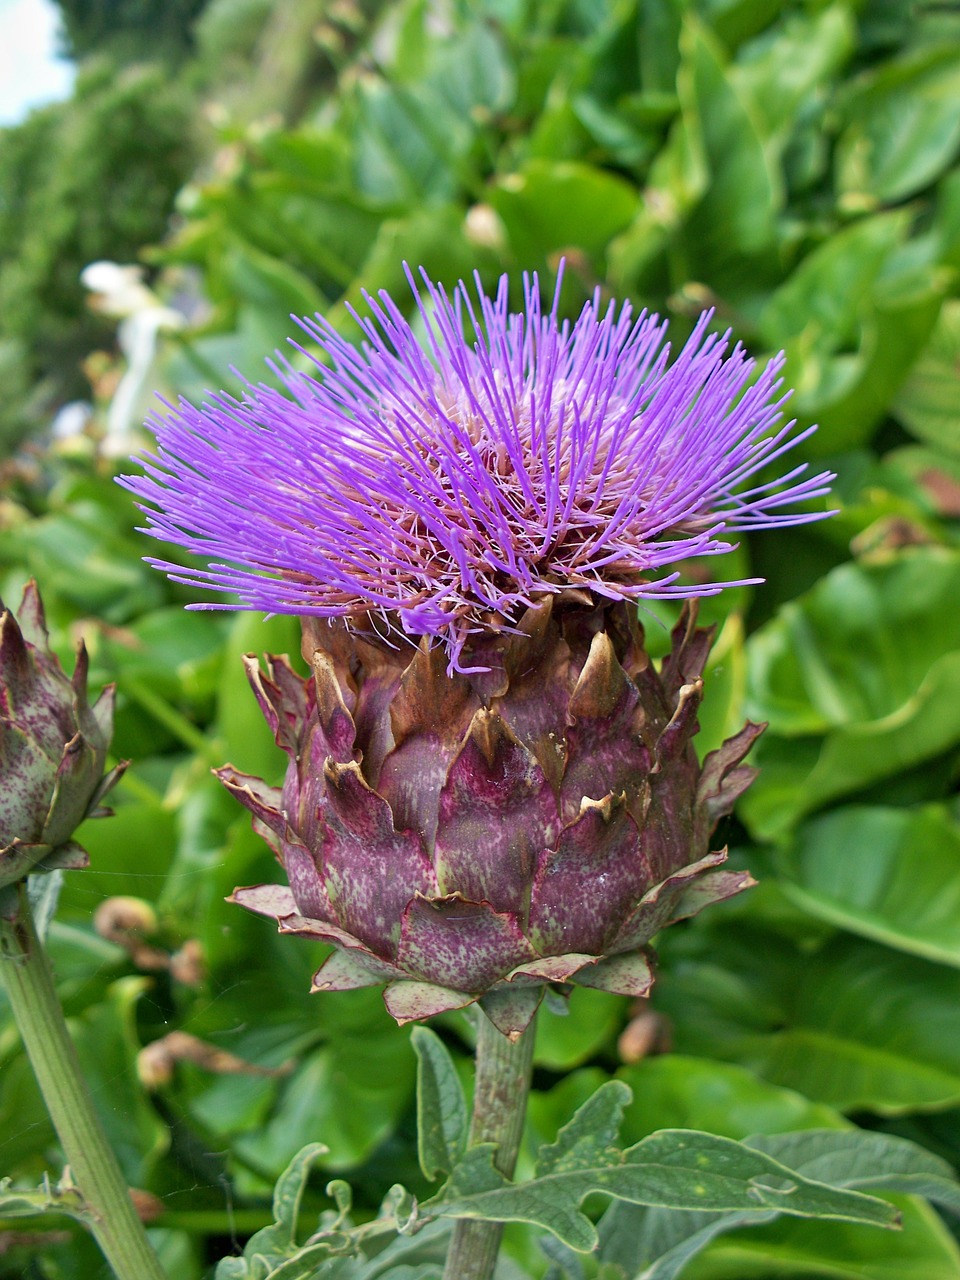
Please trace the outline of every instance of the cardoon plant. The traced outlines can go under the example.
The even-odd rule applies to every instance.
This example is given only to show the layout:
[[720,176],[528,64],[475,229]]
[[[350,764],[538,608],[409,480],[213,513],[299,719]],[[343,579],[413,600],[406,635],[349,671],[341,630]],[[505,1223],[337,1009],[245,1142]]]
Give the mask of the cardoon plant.
[[[281,658],[247,662],[253,692],[290,763],[282,791],[227,767],[219,772],[277,855],[288,882],[236,889],[234,901],[277,921],[280,931],[322,939],[337,948],[314,977],[316,991],[384,984],[387,1009],[400,1022],[479,1003],[478,1076],[472,1140],[498,1142],[497,1167],[512,1173],[530,1070],[533,1016],[548,985],[575,983],[643,996],[652,984],[649,943],[659,929],[749,885],[747,873],[720,869],[727,853],[710,849],[712,829],[753,777],[742,761],[762,726],[748,725],[700,764],[692,746],[710,637],[687,605],[659,671],[645,651],[637,606],[644,600],[708,596],[727,584],[682,578],[682,561],[732,551],[739,532],[820,518],[796,506],[824,496],[830,475],[807,476],[802,464],[775,480],[766,469],[805,436],[783,421],[782,356],[761,369],[703,317],[671,363],[662,320],[593,298],[573,324],[560,320],[558,298],[543,312],[536,277],[524,279],[522,311],[510,313],[506,277],[492,297],[461,284],[452,295],[412,276],[416,329],[387,295],[366,298],[362,345],[352,347],[321,317],[301,324],[321,352],[309,374],[282,360],[272,366],[285,391],[250,385],[241,401],[221,393],[199,409],[185,402],[153,422],[159,447],[125,483],[146,506],[149,533],[204,557],[206,569],[152,561],[177,581],[239,596],[240,607],[301,617],[307,680]],[[497,1227],[460,1222],[451,1247],[448,1276],[487,1276],[496,1257]]]
[[89,858],[73,834],[85,818],[110,815],[101,802],[125,769],[125,762],[104,772],[113,729],[114,687],[109,685],[92,705],[88,698],[88,658],[81,642],[72,678],[68,678],[50,647],[43,607],[35,582],[26,585],[17,615],[0,601],[0,980],[70,1168],[62,1185],[39,1196],[37,1208],[47,1203],[88,1223],[118,1280],[163,1280],[162,1271],[144,1233],[120,1169],[103,1132],[66,1025],[42,939],[34,921],[33,899],[56,899],[56,873],[87,866]]

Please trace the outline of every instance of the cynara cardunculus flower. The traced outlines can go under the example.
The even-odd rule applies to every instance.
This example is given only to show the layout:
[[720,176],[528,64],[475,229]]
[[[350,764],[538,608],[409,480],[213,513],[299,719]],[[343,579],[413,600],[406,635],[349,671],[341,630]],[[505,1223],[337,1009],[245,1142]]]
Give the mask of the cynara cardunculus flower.
[[804,478],[802,465],[774,483],[758,474],[802,437],[783,424],[779,357],[758,373],[741,348],[709,332],[705,315],[672,364],[660,319],[592,300],[573,326],[541,310],[536,277],[524,281],[524,311],[510,314],[506,277],[493,298],[460,285],[451,299],[424,276],[416,331],[387,295],[369,299],[362,347],[349,345],[320,317],[301,325],[324,352],[313,375],[274,365],[287,393],[250,386],[242,402],[221,394],[199,410],[186,402],[155,423],[159,449],[126,484],[148,507],[150,533],[206,557],[209,568],[192,571],[154,560],[177,581],[239,594],[242,607],[301,615],[310,679],[301,679],[283,658],[248,665],[254,692],[290,762],[282,792],[226,767],[219,776],[249,809],[285,869],[288,884],[237,889],[234,900],[279,922],[280,930],[333,941],[338,949],[315,976],[317,990],[386,983],[386,1005],[402,1021],[480,1000],[494,1023],[513,1036],[529,1021],[547,982],[572,982],[639,995],[651,986],[647,942],[664,926],[748,885],[748,874],[717,869],[727,855],[709,850],[710,832],[753,777],[741,762],[760,728],[751,724],[699,765],[692,744],[710,638],[687,609],[658,672],[645,652],[636,601],[715,593],[721,584],[682,582],[678,562],[731,550],[736,532],[819,518],[790,508],[825,494],[830,475]]

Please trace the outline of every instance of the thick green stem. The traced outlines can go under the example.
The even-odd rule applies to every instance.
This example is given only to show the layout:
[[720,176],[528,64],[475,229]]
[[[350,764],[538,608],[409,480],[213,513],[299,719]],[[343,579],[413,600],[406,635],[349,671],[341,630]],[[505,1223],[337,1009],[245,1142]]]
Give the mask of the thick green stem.
[[19,915],[14,923],[0,919],[0,971],[21,1036],[75,1183],[88,1208],[91,1229],[118,1280],[166,1280],[135,1211],[128,1189],[96,1114],[74,1046],[70,1038],[46,953],[35,932],[26,889],[21,885]]
[[[535,1018],[516,1042],[509,1041],[484,1015],[480,1015],[476,1050],[476,1079],[473,1112],[469,1139],[470,1145],[492,1142],[499,1146],[493,1164],[508,1178],[513,1175],[522,1134],[532,1071]],[[489,1280],[494,1274],[503,1228],[501,1223],[461,1220],[455,1225],[445,1266],[444,1280]]]

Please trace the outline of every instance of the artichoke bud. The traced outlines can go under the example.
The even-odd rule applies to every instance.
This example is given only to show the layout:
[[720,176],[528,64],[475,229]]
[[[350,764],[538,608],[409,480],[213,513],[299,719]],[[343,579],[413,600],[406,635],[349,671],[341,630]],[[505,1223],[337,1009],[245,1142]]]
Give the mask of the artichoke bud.
[[0,911],[16,913],[15,896],[9,889],[29,874],[88,865],[87,854],[71,837],[84,818],[109,813],[100,807],[101,800],[123,771],[124,764],[104,775],[104,765],[112,734],[114,686],[107,686],[93,705],[88,702],[87,681],[88,659],[81,642],[72,679],[68,679],[50,648],[41,600],[34,581],[25,587],[18,617],[0,603],[0,789]]
[[326,940],[338,947],[314,977],[314,990],[337,990],[383,984],[387,1009],[401,1023],[479,1001],[486,1014],[510,1038],[521,1034],[550,983],[572,983],[635,996],[647,995],[653,980],[650,940],[665,926],[751,885],[749,873],[722,869],[727,851],[710,851],[712,829],[754,777],[742,761],[763,727],[751,724],[700,763],[692,745],[712,633],[695,627],[695,609],[687,605],[659,671],[646,653],[635,607],[572,594],[535,603],[511,631],[478,633],[461,670],[450,671],[442,647],[391,645],[319,619],[304,618],[304,656],[314,675],[304,681],[284,658],[246,659],[251,686],[289,764],[282,790],[226,766],[218,776],[254,816],[255,826],[273,848],[289,882],[236,889],[232,901],[277,921],[280,931]]

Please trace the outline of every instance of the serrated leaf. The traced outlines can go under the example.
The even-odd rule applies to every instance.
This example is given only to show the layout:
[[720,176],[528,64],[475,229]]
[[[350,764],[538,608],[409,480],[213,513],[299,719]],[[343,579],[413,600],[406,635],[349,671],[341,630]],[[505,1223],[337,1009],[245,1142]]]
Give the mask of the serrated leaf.
[[273,1200],[273,1209],[277,1228],[281,1229],[290,1241],[294,1240],[300,1207],[312,1166],[329,1151],[322,1143],[311,1143],[298,1152],[288,1167],[281,1175],[276,1185]]
[[[960,1187],[950,1166],[917,1145],[888,1135],[854,1130],[811,1130],[748,1138],[744,1145],[769,1153],[800,1174],[841,1187],[861,1187],[924,1194],[923,1186],[944,1204],[953,1206],[960,1202]],[[776,1211],[726,1214],[679,1213],[614,1204],[600,1223],[600,1256],[615,1262],[638,1280],[675,1280],[689,1261],[721,1234],[773,1222]],[[822,1225],[808,1222],[807,1228]]]
[[430,1202],[424,1209],[440,1216],[498,1221],[522,1221],[544,1227],[576,1250],[589,1251],[598,1243],[596,1229],[579,1207],[588,1195],[599,1193],[632,1203],[673,1209],[724,1212],[771,1210],[792,1216],[825,1218],[881,1226],[895,1226],[896,1210],[879,1199],[809,1181],[772,1158],[757,1159],[761,1154],[731,1140],[686,1130],[661,1131],[622,1153],[620,1163],[559,1172],[516,1185],[508,1184],[491,1165],[492,1147],[472,1148],[454,1174],[442,1200]]
[[418,1150],[420,1165],[426,1177],[432,1181],[441,1175],[448,1175],[463,1154],[466,1146],[468,1117],[464,1094],[451,1057],[446,1047],[435,1033],[423,1026],[416,1026],[411,1033],[411,1041],[418,1060],[417,1086]]
[[311,1143],[300,1150],[280,1176],[275,1187],[273,1201],[274,1223],[258,1231],[248,1242],[243,1256],[250,1261],[261,1255],[267,1260],[271,1254],[278,1262],[295,1247],[296,1226],[302,1200],[313,1165],[325,1155],[328,1149],[321,1143]]
[[538,1178],[591,1165],[617,1161],[619,1157],[615,1144],[625,1109],[633,1097],[632,1089],[621,1081],[610,1081],[600,1086],[590,1098],[579,1107],[570,1121],[561,1128],[554,1143],[542,1145],[539,1152],[534,1176]]
[[756,1136],[745,1140],[745,1146],[766,1152],[806,1176],[843,1187],[864,1187],[921,1196],[960,1214],[960,1184],[955,1171],[947,1162],[914,1143],[892,1135],[858,1130],[809,1130],[795,1133]]

